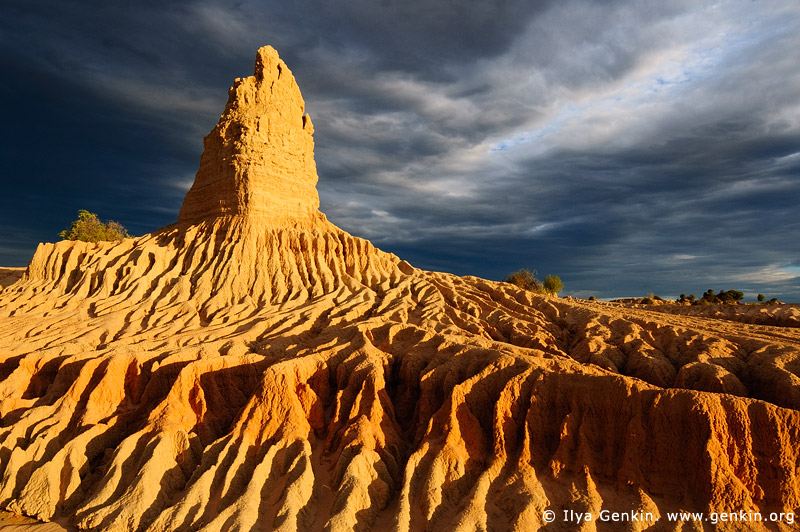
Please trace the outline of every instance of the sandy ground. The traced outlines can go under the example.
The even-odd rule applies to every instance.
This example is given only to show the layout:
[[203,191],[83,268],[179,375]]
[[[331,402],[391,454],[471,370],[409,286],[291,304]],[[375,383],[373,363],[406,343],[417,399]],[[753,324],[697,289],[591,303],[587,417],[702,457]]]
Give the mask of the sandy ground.
[[645,307],[665,313],[690,316],[697,318],[710,318],[746,324],[753,324],[778,327],[785,327],[800,328],[800,304],[757,304],[721,305],[717,304],[704,306],[662,305]]
[[4,267],[0,267],[0,289],[10,285],[14,283],[21,278],[24,273],[26,268],[22,267],[18,268]]
[[6,512],[0,512],[0,531],[5,532],[56,532],[73,531],[78,529],[72,528],[67,528],[55,523],[45,523]]

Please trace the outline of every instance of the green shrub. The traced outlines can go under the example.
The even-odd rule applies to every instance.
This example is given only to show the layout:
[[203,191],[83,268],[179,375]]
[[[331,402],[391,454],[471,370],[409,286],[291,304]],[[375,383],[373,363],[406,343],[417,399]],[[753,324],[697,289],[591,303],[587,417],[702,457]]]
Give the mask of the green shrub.
[[110,221],[105,224],[101,222],[96,214],[83,210],[78,210],[78,219],[72,222],[69,229],[60,232],[59,236],[66,240],[76,240],[88,242],[109,241],[117,241],[130,237],[126,229],[120,224],[114,221]]
[[544,288],[542,284],[535,276],[536,272],[525,269],[520,269],[508,275],[503,281],[514,285],[520,288],[540,293],[544,293]]
[[717,303],[718,301],[717,297],[714,293],[714,289],[708,289],[703,295],[701,300],[707,303]]
[[739,302],[745,296],[741,291],[733,290],[721,290],[717,295],[718,301],[722,303],[734,304]]
[[544,280],[543,284],[544,290],[556,296],[564,287],[564,285],[559,276],[555,275],[547,275]]
[[766,301],[766,297],[762,294],[758,294],[757,297],[758,302],[763,303]]

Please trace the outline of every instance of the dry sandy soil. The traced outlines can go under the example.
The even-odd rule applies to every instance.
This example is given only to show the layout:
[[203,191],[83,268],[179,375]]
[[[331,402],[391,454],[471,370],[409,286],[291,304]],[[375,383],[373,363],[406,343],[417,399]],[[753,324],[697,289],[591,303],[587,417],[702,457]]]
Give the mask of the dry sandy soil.
[[14,283],[21,278],[25,271],[25,268],[20,268],[0,267],[0,288],[3,288],[9,285]]
[[0,532],[72,532],[75,528],[68,528],[55,523],[44,523],[25,517],[16,515],[6,512],[0,512]]
[[[311,124],[292,74],[271,48],[259,49],[254,76],[237,80],[219,124],[207,137],[199,171],[175,224],[145,236],[113,243],[64,242],[40,245],[23,278],[0,292],[0,507],[43,520],[64,519],[82,529],[154,531],[547,530],[711,530],[709,523],[669,521],[668,511],[797,512],[800,508],[800,330],[795,325],[797,307],[737,307],[732,315],[712,316],[538,296],[503,283],[420,270],[331,225],[318,210]],[[597,522],[602,510],[651,514],[653,522]],[[794,530],[786,523],[722,523],[716,530]],[[582,527],[563,518],[566,509],[595,516]],[[557,512],[554,523],[546,523],[547,509]]]
[[748,324],[755,324],[782,327],[800,327],[800,304],[744,304],[742,305],[717,305],[699,306],[661,305],[654,308],[661,312],[682,315],[713,318]]

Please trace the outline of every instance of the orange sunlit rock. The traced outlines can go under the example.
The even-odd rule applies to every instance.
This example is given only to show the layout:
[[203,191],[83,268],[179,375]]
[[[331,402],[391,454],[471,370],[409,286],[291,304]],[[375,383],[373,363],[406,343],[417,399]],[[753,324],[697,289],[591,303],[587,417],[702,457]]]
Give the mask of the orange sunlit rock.
[[[662,519],[653,530],[701,530],[665,520],[670,511],[797,511],[800,506],[800,312],[788,306],[767,315],[745,306],[716,318],[631,307],[534,295],[505,283],[420,270],[329,223],[319,211],[311,124],[293,76],[272,47],[258,51],[255,76],[236,80],[221,120],[207,138],[199,172],[174,225],[124,242],[41,244],[21,280],[11,271],[0,298],[0,508],[45,520],[63,518],[82,529],[141,531],[299,530],[532,531],[544,527],[543,510],[556,510],[559,520],[552,530],[579,530],[561,519],[565,508],[598,515],[601,510],[650,512]],[[580,530],[643,530],[645,526],[591,524]],[[748,523],[747,530],[775,530],[773,524]]]

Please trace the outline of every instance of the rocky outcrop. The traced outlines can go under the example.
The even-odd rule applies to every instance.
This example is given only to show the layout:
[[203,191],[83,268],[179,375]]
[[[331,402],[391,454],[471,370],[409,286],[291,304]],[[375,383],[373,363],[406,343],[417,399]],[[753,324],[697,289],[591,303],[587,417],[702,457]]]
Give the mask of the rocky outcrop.
[[[0,507],[42,519],[66,518],[82,529],[139,531],[298,530],[701,530],[705,524],[668,520],[669,511],[793,512],[800,508],[800,331],[538,296],[507,284],[420,270],[333,226],[318,212],[310,125],[292,76],[271,48],[259,50],[255,76],[236,81],[220,123],[207,139],[200,170],[175,226],[119,243],[64,242],[40,245],[23,278],[0,293]],[[654,522],[598,523],[600,510],[649,514]],[[786,522],[719,523],[717,530],[792,530]],[[595,516],[590,523],[563,522],[564,510]],[[545,523],[545,510],[556,510],[556,523]]]
[[229,91],[229,100],[218,124],[204,140],[204,150],[197,175],[180,211],[179,222],[194,223],[233,215],[257,217],[258,223],[282,227],[306,225],[321,218],[316,184],[318,179],[313,154],[313,126],[299,89],[291,72],[272,47],[266,46],[257,52],[254,76],[237,79]]

